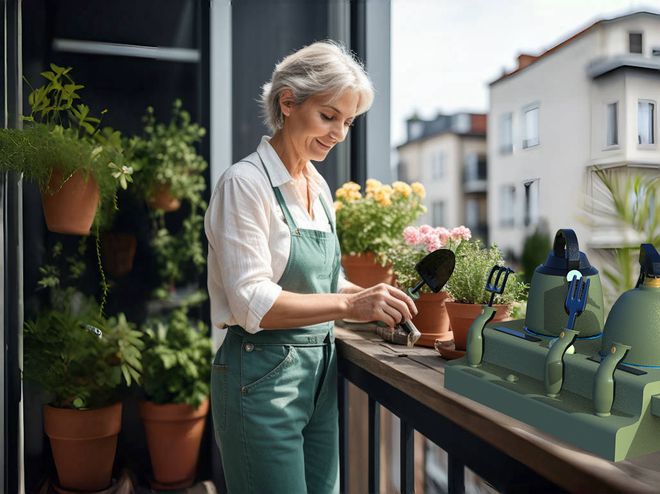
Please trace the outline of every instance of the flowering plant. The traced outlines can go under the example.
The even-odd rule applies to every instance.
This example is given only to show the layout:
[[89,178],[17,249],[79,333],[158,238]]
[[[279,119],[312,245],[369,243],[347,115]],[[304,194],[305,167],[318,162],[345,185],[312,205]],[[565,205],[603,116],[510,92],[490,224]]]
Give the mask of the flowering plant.
[[[416,264],[420,261],[429,253],[442,248],[446,248],[455,251],[461,243],[471,238],[471,231],[463,225],[450,230],[444,227],[434,228],[426,224],[419,227],[410,226],[404,229],[401,241],[389,249],[386,254],[388,259],[392,264],[397,283],[400,287],[409,288],[419,283],[419,275],[415,269]],[[432,293],[426,285],[421,289],[421,293]]]
[[[504,266],[505,264],[502,254],[498,247],[494,245],[489,248],[484,248],[479,240],[475,241],[463,242],[455,249],[456,259],[455,269],[446,286],[448,291],[455,302],[470,304],[484,304],[489,302],[490,294],[484,290],[490,271],[494,265]],[[509,304],[520,301],[525,300],[527,292],[527,285],[519,280],[516,274],[512,273],[509,277],[503,294],[494,296],[494,304]]]
[[400,237],[405,227],[415,221],[426,209],[421,202],[425,195],[425,189],[421,183],[408,184],[400,181],[393,182],[391,186],[374,179],[367,179],[364,197],[360,192],[361,186],[349,181],[336,191],[336,200],[334,204],[337,218],[337,230],[342,252],[346,254],[357,254],[372,252],[383,265],[386,261],[386,252]]

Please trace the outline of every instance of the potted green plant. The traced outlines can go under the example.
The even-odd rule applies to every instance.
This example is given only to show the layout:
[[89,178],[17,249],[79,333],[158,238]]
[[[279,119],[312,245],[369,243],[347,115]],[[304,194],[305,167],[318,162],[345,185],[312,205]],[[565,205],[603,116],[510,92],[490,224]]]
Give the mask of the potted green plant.
[[[416,285],[420,279],[415,267],[427,254],[441,248],[448,249],[455,251],[461,243],[471,238],[471,230],[463,226],[456,227],[450,230],[444,227],[434,228],[427,224],[419,227],[409,226],[404,229],[401,241],[387,251],[387,257],[392,264],[396,283],[401,289],[405,290]],[[414,301],[419,311],[412,321],[422,334],[416,344],[421,346],[434,347],[435,340],[450,341],[453,337],[445,304],[450,298],[448,293],[445,289],[434,294],[426,285],[419,290],[419,297]]]
[[148,321],[145,325],[145,349],[143,353],[143,387],[146,399],[139,404],[140,414],[144,424],[153,471],[152,487],[156,489],[181,489],[192,485],[195,475],[200,443],[209,406],[208,400],[212,350],[208,329],[203,323],[190,320],[187,314],[188,308],[184,306],[172,312],[167,319]]
[[154,209],[166,212],[174,211],[179,208],[183,199],[193,200],[204,192],[205,186],[202,174],[207,167],[206,160],[196,152],[195,146],[207,131],[197,123],[192,122],[189,112],[184,110],[180,98],[173,101],[171,118],[168,123],[157,122],[155,116],[153,107],[149,106],[143,118],[144,131],[142,136],[134,136],[129,140],[127,145],[131,159],[135,167],[135,184],[149,205]]
[[24,129],[0,129],[0,170],[21,173],[28,180],[36,182],[41,188],[45,219],[50,231],[88,236],[93,220],[103,217],[96,212],[100,201],[105,211],[116,205],[116,191],[119,186],[126,188],[131,180],[132,168],[125,163],[119,133],[109,128],[100,129],[101,118],[93,117],[87,105],[77,102],[80,98],[78,91],[85,87],[75,83],[71,76],[71,67],[60,67],[52,63],[49,70],[40,74],[47,80],[46,84],[31,91],[28,99],[31,109],[30,114],[24,117]]
[[386,253],[399,239],[405,227],[413,223],[426,209],[422,204],[422,200],[425,195],[424,187],[419,183],[408,184],[398,181],[391,185],[384,185],[376,179],[367,179],[364,197],[360,192],[360,185],[349,181],[336,191],[335,207],[337,222],[337,231],[342,252],[342,263],[348,279],[360,286],[369,287],[381,282],[392,283],[392,272],[388,262]]
[[[495,265],[504,266],[504,260],[501,251],[494,245],[488,248],[484,248],[479,240],[461,242],[456,249],[456,262],[454,271],[446,286],[453,301],[445,303],[454,337],[455,346],[456,350],[464,350],[469,327],[472,322],[480,313],[483,305],[489,302],[490,294],[484,290],[491,268]],[[495,296],[494,303],[497,311],[493,321],[501,321],[507,319],[513,303],[524,299],[527,292],[527,285],[520,281],[514,273],[509,276],[504,292],[500,295]]]
[[[64,287],[59,268],[54,264],[42,266],[40,286],[50,288],[51,304],[35,318],[26,322],[24,330],[24,378],[39,383],[52,399],[43,407],[44,429],[50,441],[60,487],[82,491],[98,491],[110,485],[118,434],[120,429],[122,408],[118,396],[120,385],[140,381],[142,336],[122,314],[109,319],[103,317],[96,302],[77,291],[74,286]],[[84,271],[84,263],[74,257],[66,259],[69,274],[64,281],[77,281]],[[61,244],[56,244],[52,252],[55,259],[61,256],[62,250]]]

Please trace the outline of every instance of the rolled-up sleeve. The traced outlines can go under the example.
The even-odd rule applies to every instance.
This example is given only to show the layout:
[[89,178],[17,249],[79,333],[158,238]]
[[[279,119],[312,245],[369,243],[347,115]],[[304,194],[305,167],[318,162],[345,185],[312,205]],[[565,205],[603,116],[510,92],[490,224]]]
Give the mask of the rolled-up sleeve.
[[[213,195],[206,219],[206,229],[209,242],[209,259],[214,265],[209,267],[209,283],[213,282],[211,276],[219,276],[231,313],[232,319],[247,331],[254,333],[260,330],[260,323],[264,316],[271,308],[282,291],[281,287],[272,281],[273,275],[268,237],[270,228],[270,203],[260,187],[248,178],[239,176],[229,176],[219,183]],[[213,319],[213,303],[211,299]]]

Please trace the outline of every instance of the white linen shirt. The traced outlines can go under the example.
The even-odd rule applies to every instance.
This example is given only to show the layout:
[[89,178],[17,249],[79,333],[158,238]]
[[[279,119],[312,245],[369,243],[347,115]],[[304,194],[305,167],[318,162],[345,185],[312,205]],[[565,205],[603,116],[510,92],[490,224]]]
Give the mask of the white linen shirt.
[[[239,325],[251,334],[262,330],[260,323],[265,314],[270,310],[283,289],[277,283],[283,274],[289,257],[291,240],[289,228],[261,162],[261,157],[274,186],[279,188],[294,220],[299,228],[330,231],[328,218],[318,197],[322,194],[335,225],[333,201],[328,185],[312,164],[308,163],[303,172],[308,180],[311,202],[313,206],[313,219],[308,213],[287,169],[269,142],[269,137],[263,137],[256,152],[228,168],[220,177],[214,189],[205,217],[205,230],[208,241],[208,288],[210,299],[212,325],[218,329],[220,342],[224,340],[227,325]],[[338,292],[348,283],[340,271]]]

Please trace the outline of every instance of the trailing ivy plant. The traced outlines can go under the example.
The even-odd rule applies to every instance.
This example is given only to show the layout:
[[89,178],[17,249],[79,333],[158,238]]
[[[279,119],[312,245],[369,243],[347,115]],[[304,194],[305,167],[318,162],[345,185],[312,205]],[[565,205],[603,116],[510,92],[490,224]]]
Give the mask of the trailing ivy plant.
[[187,306],[174,311],[165,319],[147,321],[144,326],[145,341],[146,345],[143,354],[143,387],[148,400],[158,404],[177,403],[186,403],[196,408],[208,397],[212,351],[212,347],[208,332],[208,327],[201,322],[191,321],[187,314]]
[[61,243],[56,244],[52,251],[53,262],[40,268],[41,278],[38,285],[50,291],[50,304],[45,310],[41,310],[36,318],[26,321],[24,329],[24,377],[39,383],[51,396],[51,404],[57,407],[82,409],[106,406],[117,400],[117,393],[122,382],[129,386],[134,382],[140,382],[142,369],[141,352],[143,348],[142,335],[122,314],[108,319],[103,317],[95,300],[82,294],[75,285],[79,281],[85,270],[85,264],[81,257],[85,251],[85,243],[80,241],[78,253],[65,259],[66,272],[62,272],[56,261],[60,260],[63,251]]

